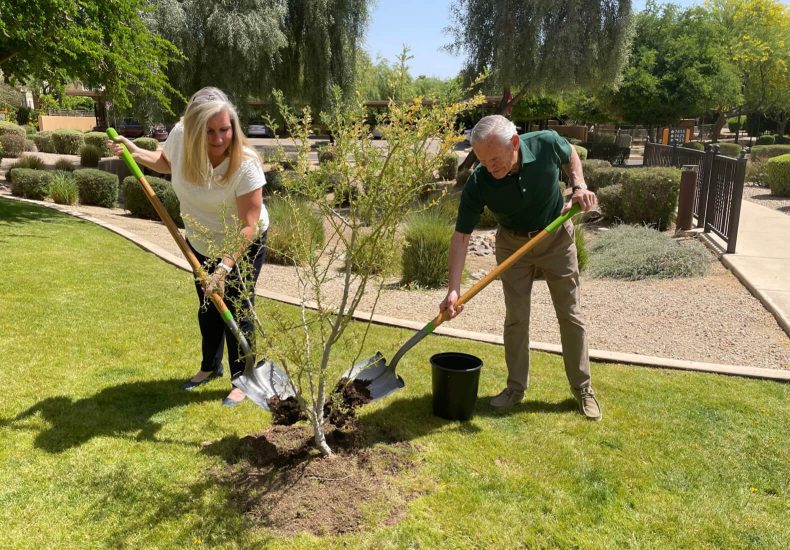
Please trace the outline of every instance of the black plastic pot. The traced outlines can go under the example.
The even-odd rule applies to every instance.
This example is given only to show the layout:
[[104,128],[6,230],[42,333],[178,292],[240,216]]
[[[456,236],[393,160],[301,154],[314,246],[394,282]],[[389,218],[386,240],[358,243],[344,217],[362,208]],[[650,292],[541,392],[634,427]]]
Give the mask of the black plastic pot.
[[446,352],[433,355],[430,359],[432,368],[433,406],[433,415],[450,420],[467,420],[471,418],[474,412],[477,396],[480,373],[483,364],[481,359],[469,354],[454,352]]

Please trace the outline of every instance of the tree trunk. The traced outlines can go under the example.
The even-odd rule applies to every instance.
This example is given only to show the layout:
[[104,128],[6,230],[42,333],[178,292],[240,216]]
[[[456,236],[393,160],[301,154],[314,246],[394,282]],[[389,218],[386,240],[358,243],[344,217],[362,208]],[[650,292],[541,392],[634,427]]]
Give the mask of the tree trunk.
[[715,122],[711,138],[714,143],[718,142],[721,131],[725,124],[727,120],[725,115],[723,111],[719,113],[718,117]]
[[784,135],[787,122],[787,112],[782,112],[777,119],[776,135],[780,136],[780,140]]
[[324,432],[323,427],[319,422],[323,415],[311,415],[311,423],[313,424],[314,436],[314,440],[317,447],[323,456],[327,457],[333,455],[332,449],[328,446]]

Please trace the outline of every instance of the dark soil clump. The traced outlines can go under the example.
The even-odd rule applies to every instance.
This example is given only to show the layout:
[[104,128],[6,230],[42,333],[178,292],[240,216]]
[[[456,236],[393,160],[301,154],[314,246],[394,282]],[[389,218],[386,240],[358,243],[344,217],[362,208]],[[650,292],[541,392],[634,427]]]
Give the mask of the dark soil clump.
[[292,396],[282,400],[275,396],[266,401],[272,414],[272,423],[276,425],[290,425],[294,424],[300,420],[305,420],[306,417],[300,408],[296,398]]
[[382,445],[367,439],[359,428],[352,431],[332,430],[326,434],[328,443],[336,454],[324,459],[315,448],[312,431],[307,426],[274,426],[260,434],[235,440],[223,440],[204,446],[204,452],[219,454],[225,458],[228,468],[214,473],[220,482],[229,486],[236,506],[254,524],[287,536],[306,531],[321,536],[352,532],[397,523],[406,513],[408,501],[418,496],[413,483],[396,482],[397,478],[414,470],[419,458],[418,449],[407,442],[389,441]]
[[[343,428],[353,425],[356,415],[356,409],[372,400],[369,389],[370,381],[344,378],[337,383],[323,409],[324,416],[334,427]],[[300,410],[299,405],[295,397],[289,397],[282,400],[277,397],[272,397],[267,402],[273,417],[272,422],[276,425],[292,425],[301,420],[306,420],[305,414]]]

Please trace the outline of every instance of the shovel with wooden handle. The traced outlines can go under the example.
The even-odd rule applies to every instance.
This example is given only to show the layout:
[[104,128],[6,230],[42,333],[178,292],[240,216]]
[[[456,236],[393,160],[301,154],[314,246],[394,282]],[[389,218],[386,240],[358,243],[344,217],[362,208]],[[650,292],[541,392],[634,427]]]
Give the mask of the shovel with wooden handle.
[[[247,340],[221,296],[216,293],[211,293],[210,298],[226,325],[238,342],[246,362],[244,371],[231,379],[233,385],[244,391],[247,397],[260,406],[269,411],[268,399],[276,396],[282,399],[293,394],[286,373],[268,361],[262,361],[256,365],[254,356]],[[123,146],[122,160],[141,185],[147,198],[165,225],[189,264],[195,276],[203,283],[207,282],[208,275],[191,250],[172,218],[164,207],[128,150]],[[114,141],[118,135],[114,128],[107,128],[106,133]]]
[[[368,358],[357,363],[342,376],[346,378],[364,381],[371,396],[371,400],[379,399],[405,386],[403,379],[396,374],[396,366],[404,354],[449,318],[449,313],[445,311],[439,314],[412,337],[397,351],[392,361],[388,363],[380,352]],[[466,303],[492,282],[497,277],[515,263],[525,254],[581,210],[579,204],[574,204],[569,210],[552,221],[545,229],[541,231],[460,296],[457,301],[458,305]]]

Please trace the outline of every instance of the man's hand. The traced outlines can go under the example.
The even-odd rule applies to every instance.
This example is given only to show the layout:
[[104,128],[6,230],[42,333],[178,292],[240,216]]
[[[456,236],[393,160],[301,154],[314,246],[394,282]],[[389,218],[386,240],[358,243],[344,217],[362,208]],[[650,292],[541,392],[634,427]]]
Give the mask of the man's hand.
[[228,274],[226,270],[219,266],[210,276],[204,285],[204,291],[208,296],[216,292],[220,297],[224,297],[225,284],[225,280]]
[[439,308],[441,313],[442,312],[448,311],[448,319],[452,319],[462,312],[465,304],[456,304],[459,297],[458,291],[451,290],[440,304]]
[[565,213],[571,208],[574,203],[579,204],[581,210],[586,212],[595,205],[597,200],[595,193],[586,189],[577,189],[573,194],[560,213]]

